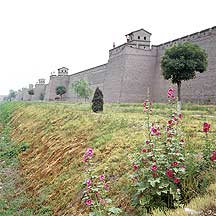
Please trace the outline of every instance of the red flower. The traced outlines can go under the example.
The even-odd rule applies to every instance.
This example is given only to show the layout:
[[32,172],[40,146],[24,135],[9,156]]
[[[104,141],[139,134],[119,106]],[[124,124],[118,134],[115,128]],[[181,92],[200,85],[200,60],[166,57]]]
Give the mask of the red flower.
[[143,148],[145,149],[142,149],[142,152],[145,153],[147,152],[147,149]]
[[169,170],[166,171],[166,176],[170,178],[173,178],[173,171],[169,169]]
[[210,160],[215,161],[216,161],[216,151],[213,151],[211,156],[210,159]]
[[180,114],[178,115],[179,119],[182,119],[183,118],[182,114]]
[[174,183],[178,184],[180,181],[180,179],[176,177],[173,179]]
[[152,171],[156,171],[157,170],[157,166],[155,165],[154,165],[151,167]]
[[134,164],[133,167],[133,168],[135,172],[138,168],[138,165]]
[[170,121],[169,119],[168,124],[171,125],[173,121],[171,119]]
[[157,173],[152,173],[153,178],[154,177],[157,177]]
[[146,141],[147,146],[150,142],[149,140],[146,140]]
[[210,128],[210,124],[206,122],[204,122],[203,125],[203,132],[207,133],[208,132]]
[[178,162],[176,161],[172,162],[171,165],[175,167],[176,166],[178,165]]

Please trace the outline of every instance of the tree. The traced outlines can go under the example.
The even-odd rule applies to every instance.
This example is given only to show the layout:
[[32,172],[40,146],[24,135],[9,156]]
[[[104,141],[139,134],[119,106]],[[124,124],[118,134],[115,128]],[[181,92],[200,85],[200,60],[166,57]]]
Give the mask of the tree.
[[94,94],[92,102],[92,108],[93,112],[96,112],[103,111],[103,103],[104,105],[103,98],[103,94],[101,90],[100,91],[99,87],[97,87]]
[[30,95],[34,95],[34,91],[35,90],[31,89],[29,90],[28,91],[29,96]]
[[56,88],[56,94],[59,95],[60,95],[62,101],[62,95],[66,93],[66,87],[64,86],[59,86],[57,87]]
[[44,100],[44,95],[45,94],[41,93],[39,98],[41,101]]
[[11,100],[16,98],[17,92],[13,90],[9,90],[9,93],[8,98],[11,102]]
[[181,85],[182,81],[190,80],[191,79],[195,78],[197,72],[203,73],[206,70],[208,62],[207,61],[207,55],[205,51],[197,45],[189,42],[179,44],[172,47],[166,50],[165,53],[162,58],[161,63],[162,71],[163,75],[166,80],[171,80],[173,84],[177,84],[178,92],[178,112],[180,112],[181,108]]
[[86,98],[87,99],[91,96],[92,92],[91,88],[89,86],[88,82],[84,80],[79,80],[72,84],[72,89],[74,90],[78,97],[84,98],[86,102]]

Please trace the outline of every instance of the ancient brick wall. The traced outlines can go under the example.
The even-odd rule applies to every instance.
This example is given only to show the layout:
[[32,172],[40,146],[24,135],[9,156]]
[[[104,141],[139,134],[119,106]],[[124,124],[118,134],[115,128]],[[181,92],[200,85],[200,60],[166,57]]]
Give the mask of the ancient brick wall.
[[[82,101],[84,100],[80,98],[75,94],[75,93],[72,87],[73,83],[80,80],[86,80],[89,84],[92,90],[93,94],[95,90],[98,86],[103,92],[104,85],[104,81],[107,69],[107,64],[104,64],[99,66],[85,70],[74,74],[70,75],[68,89],[67,98],[71,101],[77,102]],[[91,101],[92,97],[91,98],[90,96],[89,101]]]
[[34,89],[33,89],[34,91],[34,95],[32,95],[32,100],[40,100],[45,97],[46,86],[48,85],[44,84],[36,84]]
[[[56,95],[56,88],[59,86],[65,86],[68,92],[69,78],[69,76],[50,76],[50,80],[47,86],[46,87],[45,92],[45,96],[44,100],[49,101],[54,101],[56,98],[61,97]],[[62,100],[65,100],[63,101],[70,99],[67,97],[67,93],[66,93],[62,96]]]
[[201,47],[205,49],[208,55],[208,66],[207,71],[201,74],[197,72],[196,78],[192,80],[182,82],[182,100],[187,101],[199,103],[216,103],[216,93],[215,95],[216,89],[216,28],[211,29],[207,29],[207,30],[190,35],[184,37],[164,44],[158,46],[157,63],[155,72],[153,86],[154,84],[153,96],[154,100],[159,102],[166,101],[166,92],[168,87],[171,83],[169,81],[165,81],[162,75],[162,72],[160,66],[160,61],[163,54],[166,49],[174,44],[180,43],[188,41],[198,44]]

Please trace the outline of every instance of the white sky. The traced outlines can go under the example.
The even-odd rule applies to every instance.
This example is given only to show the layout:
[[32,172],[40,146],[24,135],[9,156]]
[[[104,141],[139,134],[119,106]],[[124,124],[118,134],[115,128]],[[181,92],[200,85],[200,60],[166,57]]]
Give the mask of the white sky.
[[108,62],[108,50],[112,48],[113,41],[118,46],[126,41],[125,34],[138,29],[143,28],[153,34],[151,40],[154,45],[176,39],[176,38],[212,27],[216,25],[216,0],[210,0],[129,0],[41,0],[0,0],[0,95],[4,94],[8,94],[9,89],[17,90],[23,87],[27,87],[30,83],[35,84],[39,78],[45,78],[48,83],[50,73],[63,66],[68,67],[70,74]]

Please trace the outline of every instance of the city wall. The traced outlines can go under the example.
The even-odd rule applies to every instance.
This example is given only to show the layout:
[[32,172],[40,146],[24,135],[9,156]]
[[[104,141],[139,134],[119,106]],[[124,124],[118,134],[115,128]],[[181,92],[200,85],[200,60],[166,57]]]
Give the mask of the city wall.
[[57,86],[62,85],[66,87],[67,93],[63,95],[63,100],[75,102],[81,101],[81,99],[77,97],[72,88],[72,84],[79,80],[83,79],[87,81],[93,91],[98,87],[103,91],[105,102],[141,102],[146,99],[149,88],[150,97],[153,101],[162,102],[166,101],[166,92],[171,83],[163,78],[160,66],[161,58],[165,50],[175,44],[189,41],[197,44],[201,47],[205,49],[208,55],[208,67],[207,71],[201,74],[197,73],[197,77],[192,80],[186,81],[182,83],[182,100],[201,103],[216,103],[216,27],[215,27],[168,42],[158,45],[153,45],[149,48],[145,49],[141,49],[130,45],[130,43],[126,43],[114,48],[109,51],[109,59],[107,63],[102,65],[85,70],[74,74],[62,76],[51,75],[48,85],[36,85],[34,89],[35,93],[32,97],[28,95],[28,89],[24,89],[18,93],[17,99],[30,100],[39,100],[41,95],[44,94],[44,100],[49,101],[55,101],[58,97],[55,91]]

